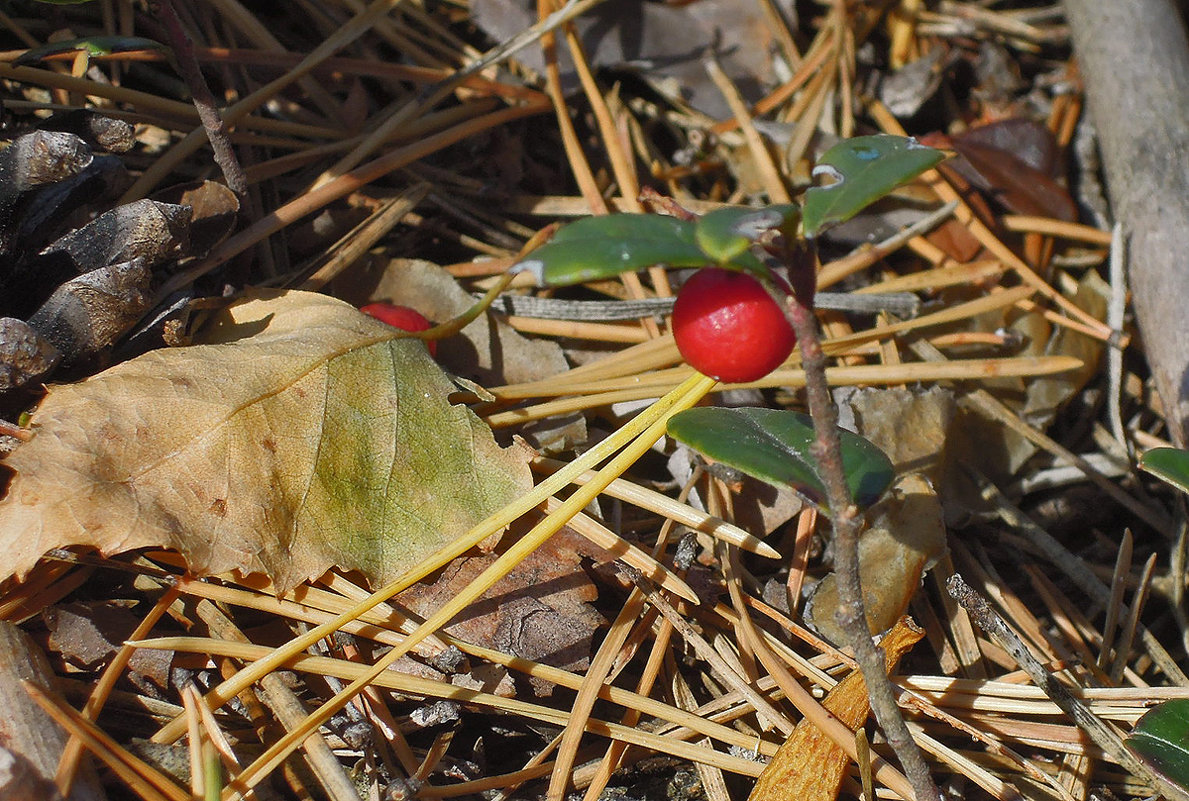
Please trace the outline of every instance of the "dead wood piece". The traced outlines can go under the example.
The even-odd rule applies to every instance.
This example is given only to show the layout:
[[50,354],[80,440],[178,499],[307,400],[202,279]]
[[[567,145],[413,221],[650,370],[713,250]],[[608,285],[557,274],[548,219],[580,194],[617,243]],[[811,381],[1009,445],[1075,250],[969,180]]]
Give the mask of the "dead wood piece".
[[1189,251],[1189,172],[1184,168],[1189,152],[1189,38],[1174,0],[1120,0],[1104,3],[1088,0],[1067,0],[1065,6],[1081,68],[1085,76],[1089,108],[1098,132],[1113,210],[1128,239],[1134,302],[1146,351],[1175,444],[1185,446],[1189,432],[1189,319],[1183,310],[1189,298],[1189,270],[1185,270],[1185,253]]
[[[809,720],[803,719],[785,742],[756,782],[747,801],[780,801],[784,799],[802,799],[806,801],[832,801],[838,797],[845,773],[851,762],[848,756]],[[823,706],[849,728],[858,730],[865,722],[870,710],[862,674],[856,670],[843,679],[826,697]],[[925,635],[910,618],[904,617],[894,626],[881,643],[888,669],[893,670],[903,656]]]
[[[54,676],[44,656],[30,638],[10,622],[0,621],[0,710],[0,745],[11,761],[2,758],[0,768],[0,797],[7,799],[22,798],[22,793],[34,788],[50,791],[35,797],[38,801],[51,801],[59,795],[51,782],[68,737],[26,693],[21,681],[29,681],[43,687],[53,686]],[[105,796],[94,774],[89,771],[81,771],[68,797],[69,801],[103,801]]]

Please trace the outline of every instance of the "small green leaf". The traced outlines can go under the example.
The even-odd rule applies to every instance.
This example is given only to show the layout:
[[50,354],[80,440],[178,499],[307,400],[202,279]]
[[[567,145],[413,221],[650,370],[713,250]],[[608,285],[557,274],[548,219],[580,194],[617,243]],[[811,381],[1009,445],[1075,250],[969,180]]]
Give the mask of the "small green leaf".
[[[773,485],[789,485],[815,503],[824,507],[825,488],[811,452],[815,436],[811,417],[797,412],[749,407],[737,408],[700,407],[677,413],[668,422],[668,434],[713,459]],[[891,462],[879,448],[859,435],[840,429],[844,472],[853,498],[860,507],[870,506],[883,494],[894,476]]]
[[1142,716],[1125,742],[1140,758],[1172,781],[1189,789],[1189,699],[1174,699],[1162,703]]
[[29,49],[12,62],[16,66],[36,63],[50,56],[71,52],[84,51],[93,56],[107,55],[112,53],[148,50],[167,50],[166,46],[154,40],[142,37],[118,36],[94,36],[60,41]]
[[1138,467],[1184,492],[1189,493],[1189,451],[1167,447],[1149,449],[1139,457]]
[[760,262],[749,252],[752,244],[768,230],[785,228],[791,220],[794,224],[799,218],[800,208],[793,204],[781,204],[759,209],[740,207],[726,207],[710,212],[697,221],[695,229],[695,241],[711,260],[720,266],[739,268],[749,272],[755,271]]
[[871,203],[940,162],[946,156],[941,151],[921,145],[914,139],[888,135],[874,135],[843,140],[823,154],[813,172],[814,176],[825,174],[833,177],[836,182],[828,186],[811,188],[806,192],[803,209],[805,236],[813,238],[826,226],[848,220]]
[[532,252],[525,260],[514,266],[513,270],[532,272],[540,285],[563,286],[606,278],[660,264],[676,267],[701,267],[710,260],[695,243],[694,223],[667,216],[644,214],[614,214],[580,219],[561,228],[551,241]]

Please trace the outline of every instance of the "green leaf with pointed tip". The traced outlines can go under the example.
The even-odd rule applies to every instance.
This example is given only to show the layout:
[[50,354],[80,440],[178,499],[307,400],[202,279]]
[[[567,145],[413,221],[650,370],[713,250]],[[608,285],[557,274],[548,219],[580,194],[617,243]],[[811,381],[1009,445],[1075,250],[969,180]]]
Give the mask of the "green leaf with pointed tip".
[[1184,492],[1189,493],[1189,451],[1168,447],[1152,448],[1139,456],[1138,467]]
[[[773,485],[788,485],[823,508],[826,491],[810,449],[816,437],[810,416],[790,411],[748,407],[736,408],[700,407],[677,413],[668,422],[668,435],[709,457]],[[853,500],[862,508],[877,501],[892,481],[893,469],[890,460],[879,448],[859,435],[840,429],[844,470]]]
[[1189,699],[1175,699],[1164,702],[1142,716],[1125,742],[1141,759],[1172,781],[1189,789]]
[[563,286],[607,278],[659,264],[677,267],[701,267],[710,261],[696,243],[693,223],[671,217],[647,214],[614,214],[585,218],[563,226],[551,240],[531,253],[512,269],[532,272],[541,286]]
[[806,192],[803,207],[804,232],[807,237],[815,237],[824,227],[848,220],[868,205],[940,162],[946,156],[941,151],[919,144],[915,139],[889,135],[874,135],[844,140],[828,150],[819,160],[813,175],[826,174],[836,179],[832,185],[811,188]]
[[767,231],[774,229],[784,229],[791,221],[794,225],[799,218],[800,208],[793,204],[781,204],[759,209],[740,207],[724,207],[708,213],[698,220],[695,227],[695,241],[711,260],[720,266],[741,269],[748,272],[766,271],[750,251],[752,244]]
[[107,55],[111,53],[150,50],[168,50],[166,46],[154,40],[142,37],[122,36],[94,36],[60,41],[29,49],[12,62],[16,67],[38,62],[50,56],[71,52],[84,51],[93,56]]

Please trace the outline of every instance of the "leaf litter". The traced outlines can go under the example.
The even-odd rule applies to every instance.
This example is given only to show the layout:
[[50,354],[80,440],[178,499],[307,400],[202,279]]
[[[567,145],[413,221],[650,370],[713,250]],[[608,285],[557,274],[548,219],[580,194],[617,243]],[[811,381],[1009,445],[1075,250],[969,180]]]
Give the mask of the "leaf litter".
[[500,448],[477,417],[446,399],[454,387],[416,340],[395,338],[395,330],[369,319],[346,304],[314,293],[271,292],[234,301],[211,321],[194,346],[153,351],[79,383],[54,388],[30,420],[36,436],[7,460],[15,474],[0,510],[9,573],[24,574],[44,552],[74,543],[111,553],[146,547],[174,547],[197,573],[267,572],[281,590],[322,574],[331,566],[358,569],[375,582],[387,582],[528,488],[527,453]]
[[[212,171],[196,111],[183,95],[141,77],[175,77],[161,52],[45,55],[39,67],[12,63],[35,44],[119,32],[159,32],[127,5],[110,21],[86,6],[56,7],[53,13],[5,20],[9,52],[0,61],[14,143],[53,103],[117,112],[135,124],[135,137],[117,147],[73,124],[76,165],[32,181],[25,167],[0,171],[0,202],[28,218],[27,236],[4,231],[6,249],[41,239],[2,268],[6,315],[0,328],[0,433],[13,451],[0,533],[60,521],[43,541],[19,541],[0,603],[6,617],[44,634],[41,610],[136,597],[142,647],[122,646],[110,680],[102,667],[58,665],[78,701],[142,722],[157,744],[184,733],[178,686],[111,694],[125,650],[172,654],[208,690],[196,737],[231,744],[229,777],[267,778],[267,770],[247,764],[276,739],[244,686],[243,709],[216,688],[233,669],[272,656],[309,701],[321,702],[397,645],[417,620],[398,600],[360,611],[369,587],[403,575],[382,494],[368,492],[393,476],[367,457],[394,451],[393,398],[429,383],[427,409],[409,418],[434,474],[458,450],[442,441],[484,444],[472,467],[503,488],[458,516],[439,504],[439,518],[415,524],[418,561],[527,489],[527,453],[499,447],[486,426],[501,436],[582,420],[555,442],[564,461],[685,377],[662,323],[538,319],[490,314],[471,325],[500,333],[453,344],[475,359],[447,367],[481,384],[465,391],[429,361],[420,344],[367,332],[374,324],[349,308],[314,296],[261,293],[260,287],[300,287],[308,271],[298,255],[325,248],[395,194],[429,183],[370,243],[381,260],[423,258],[439,263],[457,280],[427,294],[450,299],[442,318],[512,262],[537,228],[579,214],[642,209],[642,185],[703,213],[724,202],[778,201],[809,186],[809,165],[836,137],[945,129],[972,168],[963,174],[946,164],[868,214],[857,235],[824,233],[822,284],[854,292],[917,291],[927,305],[918,319],[822,315],[835,383],[870,386],[866,393],[946,384],[959,408],[936,439],[945,467],[925,470],[943,508],[947,551],[914,555],[878,592],[898,612],[904,603],[926,632],[894,676],[936,773],[967,798],[1144,796],[1145,787],[1108,756],[1087,747],[1078,727],[1026,682],[1013,659],[975,628],[941,588],[957,570],[1024,634],[1027,644],[1091,709],[1124,729],[1158,699],[1185,696],[1173,629],[1149,629],[1182,597],[1176,566],[1164,568],[1170,497],[1126,470],[1131,450],[1163,443],[1162,408],[1147,383],[1142,351],[1128,344],[1123,370],[1109,377],[1100,369],[1107,232],[1071,222],[1071,203],[1095,209],[1093,165],[1035,160],[1029,153],[1069,149],[1080,119],[1080,93],[1067,64],[1066,30],[1051,10],[1021,7],[1007,13],[965,2],[920,9],[906,2],[882,18],[877,10],[838,4],[785,26],[766,10],[763,41],[707,82],[695,57],[677,93],[694,89],[696,112],[675,101],[647,45],[655,31],[704,30],[695,14],[706,1],[655,10],[638,48],[603,59],[621,70],[589,73],[586,53],[558,31],[582,94],[548,95],[531,45],[498,68],[463,72],[491,42],[460,26],[480,9],[462,3],[431,9],[375,4],[359,15],[345,4],[326,4],[323,18],[263,10],[211,17],[215,3],[182,14],[205,78],[228,104],[228,134],[249,186],[239,226],[221,245],[221,234],[166,249],[135,291],[102,312],[84,303],[73,331],[115,322],[62,362],[39,328],[29,329],[37,307],[77,275],[32,283],[24,264],[71,230],[171,183]],[[639,614],[616,620],[631,571],[613,581],[577,561],[555,566],[560,581],[582,587],[579,607],[601,612],[607,628],[579,614],[596,653],[601,639],[617,646],[585,689],[582,664],[444,630],[412,655],[433,680],[408,681],[387,670],[367,692],[366,712],[343,710],[318,731],[327,750],[305,749],[313,773],[275,773],[286,795],[348,796],[327,769],[353,769],[372,793],[478,794],[481,787],[539,796],[555,760],[592,799],[609,783],[648,798],[643,777],[695,775],[705,798],[743,798],[784,739],[779,732],[829,726],[806,688],[828,691],[849,671],[847,656],[806,626],[805,593],[829,573],[829,539],[811,510],[753,532],[785,558],[724,555],[706,524],[692,532],[666,521],[657,504],[606,495],[587,511],[679,573],[686,571],[704,603],[668,607],[688,628],[657,616],[665,606],[646,581]],[[296,466],[320,477],[328,503],[300,540],[289,526],[299,506],[266,481],[268,448],[245,450],[237,467],[202,457],[152,493],[152,504],[109,488],[57,518],[28,511],[29,482],[91,488],[115,456],[172,452],[167,437],[192,438],[203,417],[157,399],[132,407],[126,385],[102,410],[72,418],[55,409],[116,377],[145,385],[195,388],[197,405],[253,411],[231,394],[263,397],[261,386],[282,373],[280,400],[296,389],[324,397],[332,381],[295,379],[299,363],[375,375],[372,414],[356,408],[358,381],[335,411],[302,425],[313,404],[292,402],[276,427],[308,447]],[[679,478],[643,458],[624,479],[705,501],[717,516],[734,521],[731,499],[711,465]],[[545,637],[566,633],[569,624],[529,631],[552,607],[537,578],[514,578],[506,627]],[[653,271],[636,281],[598,281],[556,293],[563,301],[668,295],[681,279]],[[129,358],[160,337],[188,334],[170,310],[196,297],[192,318],[213,306],[218,335],[185,347]],[[740,404],[801,407],[796,357]],[[902,76],[900,118],[850,102],[858,89]],[[901,788],[893,773],[828,757],[843,770],[841,797],[856,797],[864,781]],[[1075,495],[1057,474],[1071,463],[1090,483],[1095,516],[1052,512]],[[301,298],[274,318],[233,334],[235,308]],[[899,220],[959,201],[941,228],[893,238]],[[500,369],[516,329],[536,345],[555,341],[524,361],[538,372]],[[464,562],[418,587],[433,598],[464,592]],[[457,728],[422,726],[434,699],[450,699],[463,709]],[[896,549],[898,527],[919,531],[937,526],[935,510],[889,526]],[[301,433],[337,430],[325,464]],[[581,691],[600,699],[580,721],[566,700]],[[1126,425],[1103,424],[1105,398],[1116,395]],[[136,784],[141,798],[170,797],[180,785]],[[269,298],[223,309],[225,288]],[[794,770],[821,773],[823,751],[794,759]],[[881,424],[892,432],[923,424],[894,411]],[[555,689],[549,703],[530,701],[511,686]],[[191,630],[152,629],[153,615],[169,614]],[[563,726],[580,724],[558,754],[548,747]],[[358,722],[373,738],[365,747],[343,735]],[[112,553],[44,550],[78,541]],[[112,346],[139,322],[138,347]],[[154,199],[199,208],[178,191]],[[716,92],[740,90],[744,113]],[[550,558],[565,560],[585,549],[554,547]],[[341,279],[355,282],[365,268],[346,264]],[[460,478],[440,492],[475,494]],[[725,657],[709,663],[697,637]],[[316,657],[300,653],[331,631]],[[1156,573],[1132,566],[1155,555]],[[932,462],[925,447],[903,457]],[[421,474],[400,483],[420,493]]]

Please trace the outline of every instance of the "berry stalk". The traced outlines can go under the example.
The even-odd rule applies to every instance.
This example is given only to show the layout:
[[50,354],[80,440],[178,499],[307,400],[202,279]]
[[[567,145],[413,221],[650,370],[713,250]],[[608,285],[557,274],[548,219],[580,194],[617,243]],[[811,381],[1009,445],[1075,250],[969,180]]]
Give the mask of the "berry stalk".
[[830,395],[825,373],[826,362],[812,309],[812,302],[816,271],[816,248],[812,242],[792,245],[783,240],[773,244],[782,261],[789,266],[793,293],[784,293],[777,286],[765,286],[771,296],[784,301],[784,312],[800,344],[809,410],[814,424],[816,438],[812,448],[826,491],[833,532],[839,603],[836,618],[852,649],[865,681],[876,718],[912,785],[917,801],[942,801],[922,754],[909,732],[896,701],[895,691],[885,669],[884,653],[874,643],[867,624],[859,571],[858,542],[864,522],[851,497],[845,478],[837,425],[837,410]]

